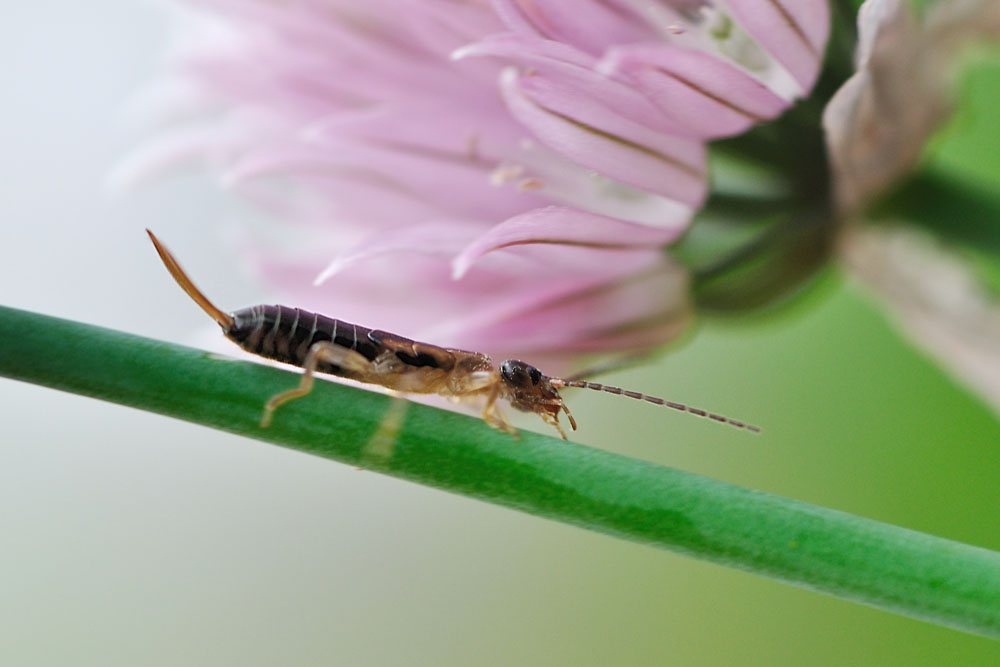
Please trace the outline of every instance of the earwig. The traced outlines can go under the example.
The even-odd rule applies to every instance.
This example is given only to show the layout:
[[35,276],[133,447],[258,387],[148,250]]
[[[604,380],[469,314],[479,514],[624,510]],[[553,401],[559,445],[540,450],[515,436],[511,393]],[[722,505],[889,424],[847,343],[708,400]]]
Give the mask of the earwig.
[[225,336],[250,353],[303,368],[302,379],[297,387],[272,396],[264,406],[261,427],[268,427],[276,409],[284,403],[306,395],[311,391],[316,373],[330,374],[406,393],[436,394],[462,402],[484,402],[482,417],[490,426],[514,435],[518,433],[498,409],[498,400],[507,400],[515,409],[536,414],[567,439],[558,416],[564,411],[572,429],[577,430],[576,421],[557,390],[566,387],[586,388],[642,400],[757,433],[760,428],[720,415],[633,391],[586,381],[546,376],[538,369],[520,360],[505,360],[497,369],[488,355],[418,342],[389,332],[371,329],[300,309],[279,305],[258,305],[227,313],[219,309],[195,286],[174,257],[151,231],[146,229],[158,254],[175,281],[221,328]]

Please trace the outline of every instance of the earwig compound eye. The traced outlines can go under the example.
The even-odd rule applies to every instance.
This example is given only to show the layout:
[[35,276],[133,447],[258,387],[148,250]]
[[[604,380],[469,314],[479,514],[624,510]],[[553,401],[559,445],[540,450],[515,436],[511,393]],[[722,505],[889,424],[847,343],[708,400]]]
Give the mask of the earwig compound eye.
[[406,393],[432,393],[463,402],[473,401],[485,403],[481,417],[493,427],[514,435],[518,432],[510,425],[497,407],[497,400],[504,399],[517,409],[536,414],[566,437],[557,418],[564,411],[573,429],[577,424],[558,392],[558,387],[581,387],[626,396],[669,407],[754,432],[761,429],[719,415],[647,395],[595,383],[547,377],[537,368],[519,360],[506,360],[496,370],[489,356],[419,342],[380,330],[374,330],[300,309],[277,305],[261,305],[226,313],[217,308],[192,282],[169,251],[147,230],[160,257],[175,280],[194,301],[222,327],[224,334],[248,352],[305,369],[299,386],[273,396],[265,406],[261,427],[268,426],[274,411],[282,404],[311,392],[314,373],[326,373]]
[[515,368],[513,360],[506,360],[500,366],[500,372],[503,378],[510,382],[515,382]]
[[508,384],[518,387],[526,387],[529,382],[533,385],[538,385],[541,380],[544,376],[538,369],[522,361],[513,359],[504,361],[500,367],[500,372],[503,378]]

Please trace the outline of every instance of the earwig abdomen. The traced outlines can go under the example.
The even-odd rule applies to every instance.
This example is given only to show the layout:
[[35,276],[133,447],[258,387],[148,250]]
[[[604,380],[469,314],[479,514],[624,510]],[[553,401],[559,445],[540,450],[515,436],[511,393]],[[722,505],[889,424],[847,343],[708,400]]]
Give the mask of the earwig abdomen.
[[[234,323],[224,334],[248,352],[284,363],[303,366],[311,345],[321,341],[331,341],[337,345],[358,352],[371,362],[381,351],[369,336],[371,329],[300,309],[279,305],[259,305],[232,312]],[[317,368],[318,372],[349,377],[350,373],[335,365],[321,362]]]

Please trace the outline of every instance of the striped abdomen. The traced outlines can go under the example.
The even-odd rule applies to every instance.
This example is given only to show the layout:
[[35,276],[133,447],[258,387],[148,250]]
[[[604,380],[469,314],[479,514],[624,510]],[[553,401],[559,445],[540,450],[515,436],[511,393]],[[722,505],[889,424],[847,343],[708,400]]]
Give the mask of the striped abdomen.
[[[235,311],[232,315],[235,321],[234,326],[225,334],[248,352],[289,364],[302,366],[312,344],[321,341],[331,341],[340,346],[356,351],[370,361],[374,360],[383,348],[370,338],[371,330],[360,326],[300,309],[277,305],[259,305]],[[319,372],[341,375],[345,375],[339,367],[321,363],[317,368]]]
[[[321,341],[330,341],[337,345],[358,352],[370,362],[388,352],[398,360],[401,369],[439,368],[448,372],[454,365],[454,356],[446,349],[421,343],[383,331],[375,330],[300,309],[277,305],[258,305],[233,312],[234,326],[225,334],[248,352],[289,364],[303,367],[311,345]],[[322,362],[316,367],[318,372],[350,377],[354,375],[334,365]]]

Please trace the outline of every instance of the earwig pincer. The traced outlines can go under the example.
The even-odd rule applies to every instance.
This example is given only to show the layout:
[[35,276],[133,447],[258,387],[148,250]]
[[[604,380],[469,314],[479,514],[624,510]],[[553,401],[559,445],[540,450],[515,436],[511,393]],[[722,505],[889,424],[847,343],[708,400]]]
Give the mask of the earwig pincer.
[[181,287],[221,328],[225,336],[250,353],[303,368],[302,378],[298,387],[274,395],[265,405],[261,425],[267,428],[277,407],[311,392],[315,372],[329,374],[406,393],[436,394],[462,402],[483,403],[482,417],[489,425],[514,435],[518,433],[498,409],[498,400],[506,400],[516,409],[537,414],[567,439],[559,421],[560,412],[565,412],[570,425],[575,430],[576,422],[559,393],[559,388],[576,387],[597,390],[650,402],[754,432],[760,432],[757,427],[716,414],[640,393],[591,382],[546,376],[538,369],[520,360],[508,360],[495,367],[490,357],[483,354],[427,344],[384,331],[371,329],[300,309],[279,305],[258,305],[227,313],[219,309],[194,285],[169,250],[147,229],[158,254],[172,276]]

